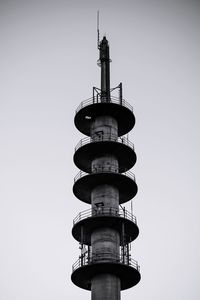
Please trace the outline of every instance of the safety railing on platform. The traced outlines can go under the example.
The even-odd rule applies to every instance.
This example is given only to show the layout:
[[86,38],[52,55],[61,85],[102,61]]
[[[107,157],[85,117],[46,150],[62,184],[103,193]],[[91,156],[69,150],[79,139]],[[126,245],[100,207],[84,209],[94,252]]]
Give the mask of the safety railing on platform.
[[126,255],[122,255],[121,252],[119,255],[111,253],[112,252],[97,253],[99,254],[88,252],[86,251],[84,254],[80,255],[77,261],[73,264],[72,268],[72,272],[73,272],[77,269],[84,266],[94,264],[105,262],[113,263],[117,263],[127,265],[139,271],[140,271],[140,268],[137,261],[133,259],[131,259],[130,255],[124,254]]
[[73,225],[85,219],[93,217],[112,216],[123,218],[127,219],[133,222],[137,225],[137,221],[135,216],[130,212],[125,209],[120,208],[120,209],[115,208],[111,207],[106,207],[100,206],[100,207],[89,209],[79,213],[74,219],[73,221]]
[[[81,102],[77,109],[76,110],[76,114],[83,108],[92,104],[102,103],[106,103],[105,102],[101,101],[101,97],[97,96],[95,96]],[[125,107],[131,111],[132,112],[133,112],[133,108],[128,102],[123,99],[120,99],[120,97],[116,97],[112,96],[109,99],[109,101],[107,103],[112,103],[120,105]]]
[[[111,173],[117,173],[119,174],[117,171],[116,167],[108,166],[98,166],[95,170],[95,167],[90,174],[94,174]],[[78,181],[80,179],[88,175],[89,174],[83,171],[79,171],[77,175],[74,178],[74,183]],[[130,171],[128,171],[124,173],[120,173],[121,174],[128,177],[134,181],[136,182],[135,175]]]
[[127,146],[128,146],[134,150],[134,145],[128,138],[124,137],[116,137],[116,135],[110,134],[95,134],[91,137],[87,137],[80,140],[78,144],[77,144],[75,148],[75,152],[81,147],[87,144],[98,142],[106,141],[110,141],[118,143],[125,144]]

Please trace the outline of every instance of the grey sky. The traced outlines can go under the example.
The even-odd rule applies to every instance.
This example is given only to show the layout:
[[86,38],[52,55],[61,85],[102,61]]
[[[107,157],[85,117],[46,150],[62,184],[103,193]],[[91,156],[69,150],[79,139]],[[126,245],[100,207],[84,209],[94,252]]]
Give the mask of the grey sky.
[[[98,57],[96,46],[96,11],[100,9],[100,21],[101,37],[105,32],[109,41],[112,61],[111,68],[111,82],[114,87],[122,80],[124,91],[124,98],[133,105],[137,124],[129,136],[134,143],[138,157],[137,163],[133,169],[140,190],[133,201],[134,213],[137,217],[140,229],[140,236],[132,245],[132,257],[137,260],[141,266],[142,280],[135,288],[122,292],[122,299],[153,300],[198,300],[200,295],[199,276],[200,253],[199,190],[199,155],[200,151],[199,132],[199,106],[200,1],[154,1],[150,0],[132,1],[54,1],[8,1],[0,2],[0,34],[1,38],[0,63],[0,158],[1,162],[0,217],[1,244],[0,251],[0,300],[39,300],[90,299],[90,293],[74,286],[70,281],[71,265],[77,260],[79,253],[79,245],[71,236],[72,219],[81,211],[90,208],[72,195],[73,178],[78,171],[75,167],[72,159],[75,145],[82,136],[73,125],[74,111],[82,100],[92,96],[92,86],[99,86],[100,71],[96,64]],[[130,210],[130,202],[125,206]]]

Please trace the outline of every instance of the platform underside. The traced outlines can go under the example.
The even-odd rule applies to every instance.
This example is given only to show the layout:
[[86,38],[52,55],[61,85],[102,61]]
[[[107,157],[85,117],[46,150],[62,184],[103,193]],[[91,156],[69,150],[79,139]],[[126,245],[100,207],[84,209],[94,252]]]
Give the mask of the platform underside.
[[136,194],[138,190],[138,188],[136,182],[131,178],[125,175],[118,173],[92,173],[94,174],[89,174],[77,180],[74,184],[73,188],[73,192],[76,197],[82,201],[90,204],[91,202],[91,193],[94,188],[98,185],[108,184],[108,185],[117,187],[117,188],[119,192],[119,203],[121,204],[126,202],[133,198]]
[[75,125],[79,131],[88,136],[90,136],[90,132],[91,124],[92,120],[99,116],[104,115],[108,115],[116,119],[118,123],[118,136],[121,136],[126,134],[127,133],[134,127],[135,123],[135,118],[133,112],[129,109],[122,105],[121,105],[114,103],[95,103],[82,108],[75,116],[75,120],[74,118]]
[[82,147],[78,148],[74,155],[74,162],[77,167],[83,171],[88,172],[86,173],[91,173],[91,163],[96,157],[100,157],[109,153],[112,153],[113,157],[114,155],[118,161],[119,167],[119,173],[122,173],[127,171],[133,167],[136,162],[136,155],[133,149],[125,144],[113,141],[95,141],[82,146]]
[[140,280],[141,279],[140,272],[136,269],[127,265],[121,263],[107,262],[102,262],[100,263],[92,263],[88,265],[83,266],[77,269],[72,273],[71,278],[73,283],[79,287],[87,290],[91,290],[91,281],[93,277],[94,276],[98,274],[114,274],[120,278],[121,284],[121,290],[124,290],[132,287],[136,285]]
[[[81,233],[83,229],[83,234],[84,234],[82,242],[87,245],[91,245],[91,235],[93,231],[97,228],[110,227],[117,230],[120,234],[120,244],[121,246],[123,242],[126,244],[131,242],[136,239],[139,234],[139,229],[137,225],[132,221],[123,217],[114,216],[110,216],[96,215],[98,216],[89,217],[80,221],[73,226],[72,230],[72,234],[75,239],[79,242],[81,242]],[[123,240],[122,242],[121,236],[122,238],[122,226],[124,226],[123,229],[124,233],[123,234]]]

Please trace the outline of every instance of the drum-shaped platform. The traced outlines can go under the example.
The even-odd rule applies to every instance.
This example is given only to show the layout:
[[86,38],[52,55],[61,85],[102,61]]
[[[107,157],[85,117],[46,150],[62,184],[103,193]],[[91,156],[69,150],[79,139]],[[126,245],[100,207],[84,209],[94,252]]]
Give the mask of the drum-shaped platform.
[[128,103],[123,100],[121,104],[118,100],[118,103],[108,102],[110,103],[94,103],[93,105],[92,101],[85,103],[89,105],[84,106],[84,100],[82,103],[82,108],[77,109],[77,110],[74,121],[76,126],[79,131],[88,136],[90,136],[90,134],[91,122],[97,117],[103,115],[107,115],[111,116],[116,119],[116,120],[118,124],[118,135],[121,136],[126,134],[127,133],[134,127],[135,123],[135,119],[134,115],[132,111],[132,107]]
[[113,274],[119,277],[121,282],[121,290],[124,290],[130,288],[134,286],[140,281],[141,277],[139,270],[140,269],[133,266],[121,263],[119,262],[111,261],[109,262],[92,262],[86,265],[81,266],[74,270],[71,276],[72,282],[79,287],[87,290],[91,290],[91,285],[92,279],[95,275],[100,274],[107,274],[105,273]]
[[119,172],[122,173],[127,171],[133,167],[136,162],[136,155],[134,149],[133,144],[126,140],[125,139],[121,141],[119,139],[114,141],[114,140],[97,140],[92,141],[89,137],[81,140],[75,149],[74,160],[75,165],[80,169],[85,172],[90,173],[91,171],[91,164],[94,159],[110,153],[111,155],[115,156],[118,161],[119,167]]
[[[137,185],[133,177],[128,176],[129,172],[127,172],[127,175],[119,173],[105,172],[101,172],[103,173],[96,173],[88,174],[84,176],[80,176],[75,182],[73,188],[73,192],[76,197],[82,201],[90,204],[91,202],[91,193],[93,189],[97,186],[105,184],[117,187],[117,188],[119,192],[119,203],[121,204],[126,202],[133,198],[136,194],[138,189]],[[131,171],[130,174],[132,174]]]
[[[83,215],[83,219],[75,223],[72,229],[72,234],[75,239],[79,242],[81,242],[86,245],[91,245],[91,235],[93,231],[97,228],[110,227],[116,230],[120,233],[120,246],[124,243],[127,244],[131,242],[137,238],[139,234],[139,229],[136,222],[136,217],[128,219],[127,216],[129,215],[122,214],[118,214],[114,215],[114,211],[109,214],[109,209],[106,211],[101,213],[101,212],[94,214],[90,214],[89,218],[85,212]],[[122,232],[124,233],[123,240],[122,239]],[[81,239],[82,233],[83,235]]]

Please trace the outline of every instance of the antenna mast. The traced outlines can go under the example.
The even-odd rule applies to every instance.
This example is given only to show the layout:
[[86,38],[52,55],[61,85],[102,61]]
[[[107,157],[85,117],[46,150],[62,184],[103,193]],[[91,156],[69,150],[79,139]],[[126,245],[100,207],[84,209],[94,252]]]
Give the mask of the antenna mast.
[[97,48],[100,49],[100,39],[99,26],[99,11],[97,11]]

